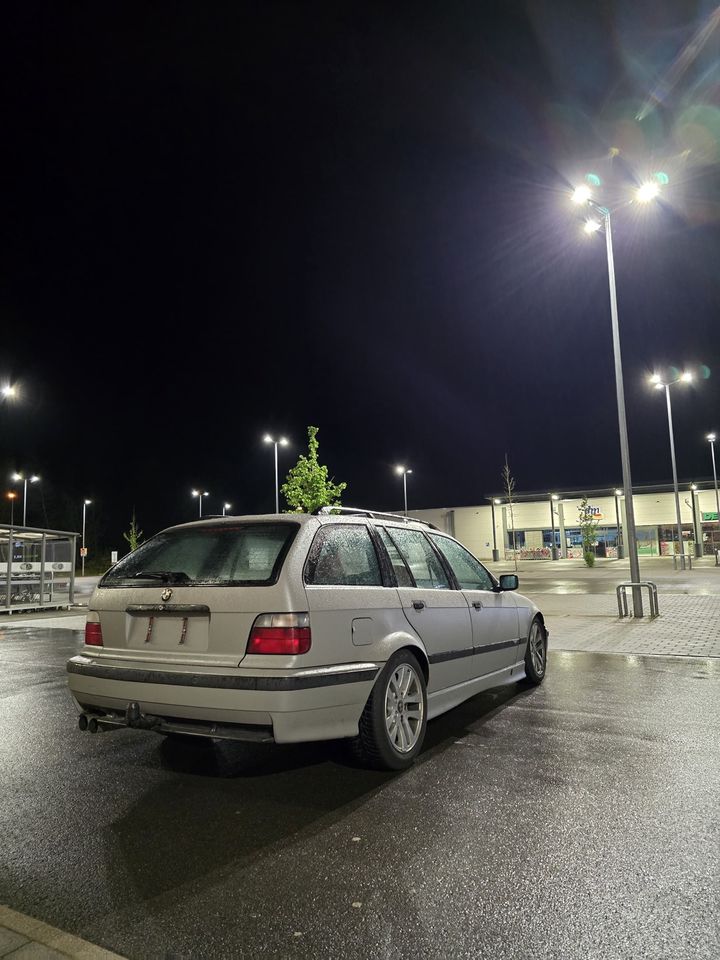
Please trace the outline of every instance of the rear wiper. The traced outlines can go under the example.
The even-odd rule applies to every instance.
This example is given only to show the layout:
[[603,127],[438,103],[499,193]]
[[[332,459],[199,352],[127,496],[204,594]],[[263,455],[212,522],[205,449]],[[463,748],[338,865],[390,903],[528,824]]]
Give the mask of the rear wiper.
[[186,582],[191,578],[183,571],[141,571],[131,576],[131,579],[144,579],[159,580],[166,583],[175,581]]

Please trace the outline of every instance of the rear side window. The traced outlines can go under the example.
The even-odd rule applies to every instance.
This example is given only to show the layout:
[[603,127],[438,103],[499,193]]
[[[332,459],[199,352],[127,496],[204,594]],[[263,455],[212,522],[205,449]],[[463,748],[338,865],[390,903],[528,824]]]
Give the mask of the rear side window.
[[394,543],[385,529],[379,526],[377,529],[386,548],[396,577],[398,587],[414,587],[415,584],[409,571],[402,557]]
[[494,587],[493,581],[487,570],[466,549],[456,542],[446,537],[429,534],[434,543],[443,554],[451,567],[461,589],[468,590],[480,590],[491,591]]
[[422,532],[406,529],[392,527],[387,532],[396,545],[410,570],[417,587],[436,589],[449,589],[450,585],[444,569],[440,561]]
[[382,579],[377,555],[367,527],[359,525],[332,524],[322,527],[314,539],[305,573],[305,582],[310,585],[337,585],[382,586]]
[[298,528],[298,524],[282,523],[250,524],[187,528],[162,532],[144,544],[113,567],[101,581],[100,586],[129,585],[148,586],[152,584],[267,585],[276,582],[285,556]]

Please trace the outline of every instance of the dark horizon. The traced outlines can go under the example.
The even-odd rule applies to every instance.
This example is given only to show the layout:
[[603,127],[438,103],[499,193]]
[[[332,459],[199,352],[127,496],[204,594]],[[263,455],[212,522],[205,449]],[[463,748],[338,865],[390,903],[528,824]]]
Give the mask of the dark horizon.
[[585,236],[568,194],[585,172],[597,172],[616,200],[658,170],[670,177],[656,204],[619,208],[612,221],[633,485],[671,482],[665,399],[646,385],[650,372],[671,366],[697,370],[696,384],[672,388],[678,472],[684,483],[713,479],[706,433],[719,428],[720,115],[717,78],[718,30],[697,50],[691,40],[712,17],[712,5],[458,4],[440,7],[267,3],[211,8],[161,5],[140,9],[17,7],[7,17],[12,47],[4,61],[9,98],[1,309],[5,335],[0,380],[20,383],[22,398],[0,405],[1,469],[38,472],[43,478],[29,493],[29,520],[79,529],[83,497],[95,501],[88,515],[88,543],[121,550],[134,506],[144,534],[197,516],[193,485],[211,491],[207,511],[264,512],[274,509],[273,458],[263,434],[286,434],[294,445],[281,453],[281,476],[305,449],[307,425],[319,426],[320,460],[347,486],[345,504],[401,509],[402,484],[392,467],[407,463],[409,509],[478,504],[498,489],[506,452],[518,492],[622,485],[604,240]]

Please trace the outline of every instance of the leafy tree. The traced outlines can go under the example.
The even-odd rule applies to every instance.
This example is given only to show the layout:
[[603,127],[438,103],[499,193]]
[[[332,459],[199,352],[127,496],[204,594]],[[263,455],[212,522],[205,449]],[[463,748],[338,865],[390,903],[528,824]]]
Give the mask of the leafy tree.
[[295,466],[289,470],[286,481],[280,489],[290,508],[289,512],[310,513],[322,506],[340,506],[340,496],[347,486],[345,482],[337,484],[328,478],[328,468],[318,463],[318,452],[319,444],[317,439],[318,427],[308,426],[308,455],[301,454]]
[[510,513],[511,527],[511,538],[513,553],[515,570],[518,570],[516,542],[514,521],[513,494],[515,487],[515,481],[510,472],[507,455],[506,453],[505,458],[505,463],[501,475],[506,496],[507,496]]
[[123,537],[128,543],[132,552],[139,546],[142,541],[143,531],[138,529],[136,519],[135,511],[133,511],[131,523],[129,531],[123,533]]
[[588,567],[593,567],[595,562],[595,557],[594,548],[596,541],[596,533],[598,522],[594,513],[588,502],[588,498],[585,497],[578,508],[579,520],[579,525],[582,539],[583,549],[583,557]]

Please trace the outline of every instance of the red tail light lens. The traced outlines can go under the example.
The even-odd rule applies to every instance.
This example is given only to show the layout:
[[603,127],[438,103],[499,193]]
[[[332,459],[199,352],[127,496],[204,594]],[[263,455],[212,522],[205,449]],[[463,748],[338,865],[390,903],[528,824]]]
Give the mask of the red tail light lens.
[[247,650],[247,654],[278,655],[297,655],[307,653],[311,646],[311,633],[308,613],[300,614],[263,614],[256,619],[251,630]]
[[99,622],[87,622],[85,628],[85,645],[103,646],[103,641],[101,625]]

